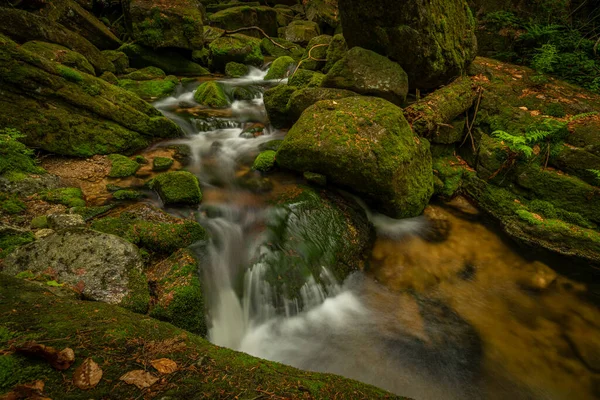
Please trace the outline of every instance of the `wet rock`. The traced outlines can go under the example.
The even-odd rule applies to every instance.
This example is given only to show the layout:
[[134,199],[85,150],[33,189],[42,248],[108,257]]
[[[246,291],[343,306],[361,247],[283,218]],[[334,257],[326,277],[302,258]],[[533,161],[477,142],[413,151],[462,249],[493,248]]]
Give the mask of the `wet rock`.
[[538,261],[524,266],[523,269],[526,275],[519,280],[519,284],[528,289],[540,290],[544,290],[546,289],[555,282],[558,276],[556,272],[546,265]]
[[597,373],[600,372],[600,341],[597,334],[596,336],[591,332],[595,332],[596,327],[590,325],[580,318],[576,317],[571,320],[565,336],[572,349],[580,360],[585,364],[587,368]]
[[247,75],[249,70],[248,66],[244,64],[234,62],[230,62],[226,64],[225,70],[225,74],[229,77],[234,78],[238,78]]
[[283,79],[289,75],[291,69],[295,64],[295,60],[291,57],[287,56],[283,56],[278,58],[271,64],[267,73],[264,78],[264,80]]
[[174,171],[161,174],[152,180],[151,186],[159,195],[165,205],[197,205],[202,201],[202,196],[197,177],[190,173],[185,171]]
[[[300,68],[316,71],[320,70],[324,67],[328,48],[332,40],[332,36],[328,35],[320,35],[311,39],[306,47],[303,57],[304,61],[300,64]],[[310,58],[308,57],[310,52]]]
[[53,230],[60,230],[64,229],[81,227],[85,226],[85,220],[81,215],[77,214],[49,214],[47,218],[49,228]]
[[426,240],[430,242],[442,242],[448,239],[452,228],[450,220],[444,212],[437,208],[429,207],[425,209],[424,215],[426,216],[428,224],[426,229],[421,236]]
[[4,260],[4,273],[15,275],[23,271],[29,271],[35,275],[48,275],[53,279],[76,288],[86,298],[111,304],[117,304],[143,313],[147,309],[149,298],[147,283],[142,270],[142,259],[136,246],[116,236],[85,229],[75,228],[52,234],[20,248]]
[[275,166],[275,151],[271,150],[266,151],[262,152],[258,155],[253,164],[252,169],[264,173],[271,171]]
[[44,174],[40,175],[28,175],[19,180],[11,180],[0,175],[0,192],[5,192],[15,194],[24,197],[29,196],[42,191],[56,189],[63,186],[58,176],[50,174]]
[[320,186],[324,186],[323,187],[327,185],[327,177],[323,175],[310,172],[304,172],[303,176],[307,182]]
[[123,52],[114,50],[106,50],[102,51],[102,55],[111,62],[112,62],[115,67],[115,74],[124,74],[129,67],[129,59],[127,55]]
[[307,88],[296,91],[290,96],[288,107],[289,107],[290,121],[297,121],[305,110],[317,102],[324,100],[335,100],[349,97],[358,96],[358,94],[349,90],[326,88],[311,88]]
[[137,43],[153,48],[177,48],[189,50],[195,50],[203,47],[203,10],[199,1],[195,0],[180,0],[168,3],[152,0],[129,0],[129,7],[125,9],[128,17],[128,21],[131,25],[133,37]]
[[261,176],[261,174],[255,171],[251,171],[247,173],[236,179],[236,184],[242,188],[254,193],[260,194],[267,193],[273,190],[274,184],[269,178]]
[[302,173],[308,171],[325,175],[331,183],[347,188],[364,196],[383,212],[395,217],[408,217],[420,215],[427,204],[433,192],[433,177],[429,144],[425,139],[417,139],[404,118],[401,109],[383,99],[368,97],[350,97],[337,100],[323,100],[308,108],[286,136],[276,155],[278,165]]
[[199,104],[213,108],[224,108],[229,106],[230,102],[221,83],[214,81],[209,81],[200,85],[196,90],[194,94],[194,100]]
[[320,87],[324,79],[325,75],[317,71],[314,71],[307,69],[300,68],[295,71],[288,81],[288,86],[293,86],[299,89],[313,87]]
[[264,102],[268,117],[272,125],[276,128],[283,128],[289,126],[294,122],[289,114],[289,108],[288,104],[290,97],[297,89],[296,87],[288,85],[279,85],[264,92]]
[[400,65],[372,51],[357,47],[353,47],[340,61],[336,62],[327,74],[322,85],[326,87],[350,90],[360,94],[381,97],[397,105],[403,105],[408,91],[408,77]]
[[323,68],[323,72],[327,73],[333,66],[338,61],[344,58],[348,50],[348,47],[345,39],[342,34],[336,34],[332,39],[327,49],[326,56],[326,63]]
[[425,3],[417,0],[389,0],[374,2],[367,0],[339,0],[339,6],[344,35],[350,47],[359,46],[387,56],[401,65],[408,75],[410,87],[422,89],[431,89],[446,84],[454,78],[463,74],[476,55],[475,20],[465,0],[436,0]]

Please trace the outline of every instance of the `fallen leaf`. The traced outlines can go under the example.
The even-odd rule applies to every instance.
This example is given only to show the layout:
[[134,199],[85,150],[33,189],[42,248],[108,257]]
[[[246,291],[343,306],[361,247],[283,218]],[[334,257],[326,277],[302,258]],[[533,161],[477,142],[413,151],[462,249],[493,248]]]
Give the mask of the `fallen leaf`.
[[176,362],[167,358],[160,358],[162,359],[153,360],[151,361],[151,365],[162,374],[170,374],[178,370],[177,364]]
[[102,369],[94,362],[92,358],[87,358],[75,371],[73,375],[73,381],[74,385],[80,389],[85,390],[93,388],[99,383],[102,377],[103,373]]
[[29,341],[20,346],[15,349],[17,353],[29,356],[39,357],[45,359],[54,368],[60,370],[66,370],[72,365],[75,360],[75,355],[73,350],[69,348],[66,348],[60,351],[52,347],[39,344],[34,341]]
[[128,372],[119,378],[121,380],[128,384],[134,385],[141,389],[147,388],[151,386],[158,381],[158,378],[150,373],[143,370],[133,370]]
[[15,386],[12,391],[3,395],[0,395],[0,400],[52,400],[43,395],[43,390],[45,385],[43,381],[38,380],[34,382],[29,384],[23,384]]

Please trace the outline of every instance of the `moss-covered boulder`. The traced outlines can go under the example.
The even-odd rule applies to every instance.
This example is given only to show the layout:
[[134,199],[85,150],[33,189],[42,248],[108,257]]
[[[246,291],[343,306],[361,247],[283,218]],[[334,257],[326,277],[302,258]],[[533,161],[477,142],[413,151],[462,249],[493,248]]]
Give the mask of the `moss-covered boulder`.
[[465,0],[435,0],[425,3],[420,0],[386,0],[375,3],[369,0],[339,0],[339,6],[344,35],[350,47],[359,46],[386,55],[400,64],[407,73],[411,87],[422,89],[431,89],[446,84],[454,78],[463,74],[476,55],[475,20]]
[[173,93],[179,83],[179,79],[175,76],[171,75],[162,79],[144,80],[119,79],[117,85],[129,91],[134,93],[143,99],[148,101],[152,101],[169,95]]
[[290,71],[290,68],[295,64],[295,60],[291,57],[287,56],[283,56],[276,59],[271,65],[267,73],[264,78],[265,80],[280,79],[286,78]]
[[267,150],[260,153],[255,160],[251,169],[265,173],[263,172],[268,172],[274,168],[275,164],[275,151],[271,150]]
[[201,275],[199,263],[191,251],[187,249],[181,249],[166,259],[152,266],[147,272],[149,281],[154,289],[154,294],[156,301],[152,304],[149,315],[160,320],[169,322],[178,327],[203,336],[207,334],[204,298],[200,279]]
[[358,94],[349,90],[325,88],[308,88],[302,89],[295,92],[291,95],[288,106],[291,121],[297,121],[305,110],[317,102],[324,100],[335,100],[349,97],[358,96]]
[[409,217],[420,215],[427,204],[433,192],[433,176],[429,143],[424,139],[420,139],[414,135],[403,115],[401,109],[383,99],[368,97],[349,97],[338,100],[326,100],[309,107],[287,135],[277,153],[277,165],[302,173],[308,171],[325,175],[329,182],[342,186],[362,195],[381,211],[395,217]]
[[173,159],[169,157],[155,157],[153,160],[153,165],[152,167],[153,171],[165,171],[171,168],[171,167],[174,163]]
[[321,32],[331,34],[335,31],[339,24],[338,11],[338,0],[307,0],[304,2],[305,8],[306,18],[310,21],[317,23],[319,25]]
[[108,175],[110,177],[117,178],[121,178],[130,176],[134,174],[141,166],[135,161],[125,156],[117,154],[112,154],[107,157],[111,163],[111,169]]
[[342,34],[336,34],[332,39],[327,49],[326,56],[326,64],[322,69],[325,74],[334,66],[336,62],[342,59],[347,54],[348,48],[345,38]]
[[144,81],[145,80],[160,79],[166,77],[165,72],[159,68],[153,66],[149,66],[129,73],[120,77],[123,79],[136,80]]
[[0,33],[9,37],[19,43],[24,43],[29,41],[36,40],[53,43],[64,46],[83,55],[93,66],[98,76],[105,71],[115,72],[115,68],[113,64],[103,56],[101,52],[91,43],[86,39],[79,35],[69,30],[62,25],[51,20],[25,11],[11,8],[4,8],[0,7],[0,20],[5,22],[0,25]]
[[317,24],[313,22],[300,20],[296,20],[291,23],[285,28],[285,33],[284,38],[288,41],[301,46],[306,46],[310,41],[312,39],[320,34],[320,30]]
[[68,207],[84,207],[86,204],[82,190],[80,188],[70,187],[58,187],[60,188],[49,189],[39,192],[39,197],[43,200],[51,203],[60,204],[64,205]]
[[[155,384],[151,391],[159,398],[191,399],[200,395],[209,398],[230,397],[256,397],[256,389],[260,387],[281,398],[300,398],[308,396],[318,400],[339,397],[350,400],[383,398],[396,399],[400,398],[375,387],[330,374],[307,372],[277,363],[255,358],[243,353],[216,346],[201,337],[166,323],[110,305],[55,296],[52,288],[46,285],[42,286],[0,274],[0,313],[4,316],[0,324],[2,335],[0,339],[2,382],[0,392],[8,392],[15,385],[41,380],[45,383],[43,396],[54,399],[107,398],[131,399],[140,395],[140,389],[133,385],[122,384],[119,379],[125,372],[146,368],[154,374],[158,374],[149,362],[166,357],[181,367],[193,363],[194,368],[183,368],[170,375],[166,384]],[[85,391],[75,389],[66,393],[63,373],[53,369],[45,362],[8,351],[12,345],[19,345],[26,340],[37,340],[59,349],[67,347],[75,349],[75,364],[65,373],[69,376],[90,356],[101,366],[104,375],[98,385]],[[111,363],[102,363],[104,359],[110,359]]]
[[61,24],[70,30],[80,35],[89,41],[99,49],[103,50],[119,48],[121,42],[107,26],[95,16],[82,7],[77,1],[71,0],[54,0],[38,10],[39,15],[43,16],[54,22]]
[[54,280],[61,284],[66,284],[74,288],[86,298],[111,304],[117,304],[137,312],[146,312],[150,298],[146,279],[142,269],[142,259],[136,246],[116,236],[80,228],[72,228],[52,234],[20,248],[4,260],[4,273],[14,276],[25,271],[48,281]]
[[[271,284],[276,292],[282,294],[289,299],[295,299],[301,304],[300,288],[312,277],[317,283],[322,284],[325,292],[332,279],[341,283],[352,271],[365,270],[373,237],[373,230],[362,208],[352,199],[342,197],[331,192],[322,191],[300,186],[284,192],[275,200],[275,207],[267,217],[267,230],[265,240],[267,251],[262,252],[257,261],[262,264],[266,270],[263,278]],[[323,271],[323,266],[329,267],[327,272]]]
[[297,90],[297,88],[289,85],[279,85],[264,92],[264,102],[268,117],[272,125],[276,128],[283,128],[291,125],[292,121],[289,114],[289,108],[288,103],[292,94]]
[[120,47],[119,50],[127,55],[130,61],[131,66],[137,68],[142,68],[150,66],[155,66],[170,74],[181,76],[200,76],[209,75],[210,71],[198,64],[186,58],[178,52],[166,49],[162,49],[152,50],[141,45],[137,44],[127,44]]
[[63,46],[51,43],[36,41],[31,41],[21,45],[24,49],[42,57],[88,74],[95,75],[94,67],[87,61],[84,56]]
[[308,69],[298,68],[288,80],[288,85],[297,87],[298,88],[320,87],[326,75],[316,71],[312,71]]
[[102,55],[114,65],[116,74],[125,74],[127,69],[129,68],[129,60],[128,56],[124,53],[120,51],[114,50],[106,50],[102,51]]
[[327,54],[327,50],[332,40],[332,36],[328,35],[320,35],[311,39],[306,47],[303,57],[303,61],[301,64],[301,68],[317,71],[322,69],[324,67]]
[[230,62],[226,64],[225,68],[225,72],[226,76],[233,78],[239,78],[248,74],[249,69],[247,65],[239,63],[234,62]]
[[[277,37],[277,13],[273,8],[264,6],[249,6],[245,5],[243,6],[233,7],[222,10],[210,15],[209,20],[212,25],[225,30],[234,30],[254,26],[261,28],[266,34],[273,37]],[[257,30],[248,30],[246,34],[259,38],[263,36]]]
[[227,63],[234,62],[261,67],[264,61],[260,48],[260,40],[246,35],[238,34],[234,34],[220,37],[210,43],[209,48],[211,52],[213,68],[219,71],[223,71]]
[[199,241],[205,240],[208,236],[206,232],[199,224],[194,221],[181,219],[170,215],[161,210],[146,204],[138,203],[124,209],[118,209],[106,217],[94,220],[91,225],[91,229],[121,237],[153,254],[162,255],[168,255],[180,249],[185,248]]
[[156,137],[173,137],[180,134],[180,129],[157,110],[137,96],[88,74],[82,73],[29,52],[0,34],[0,83],[6,90],[0,100],[0,125],[18,128],[25,136],[23,142],[33,147],[59,154],[77,156],[130,152],[145,147]]
[[[261,50],[264,55],[276,57],[289,56],[297,60],[298,60],[302,57],[304,50],[298,45],[281,38],[271,38],[271,41],[267,38],[262,38],[260,46]],[[275,41],[278,45],[274,44],[273,41]]]
[[151,186],[159,195],[165,205],[197,205],[202,201],[202,196],[197,177],[190,173],[185,171],[175,171],[161,174],[152,180]]
[[203,16],[201,4],[198,0],[177,0],[166,3],[154,0],[129,0],[129,8],[125,7],[133,38],[138,43],[153,48],[177,48],[189,50],[201,49],[204,43],[203,36]]
[[202,105],[213,108],[223,108],[229,106],[230,102],[222,84],[216,81],[208,81],[200,85],[195,91],[194,96],[195,101]]
[[335,63],[326,76],[322,86],[327,87],[350,90],[361,94],[381,97],[395,104],[400,105],[404,103],[409,87],[408,76],[400,65],[372,51],[358,47],[354,47],[339,61]]

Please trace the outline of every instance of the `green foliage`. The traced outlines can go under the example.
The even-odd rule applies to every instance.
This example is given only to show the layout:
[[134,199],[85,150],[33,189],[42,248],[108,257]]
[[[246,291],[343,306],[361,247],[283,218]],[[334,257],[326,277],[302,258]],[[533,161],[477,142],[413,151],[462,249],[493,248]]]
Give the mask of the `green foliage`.
[[596,181],[596,185],[600,186],[600,170],[590,169],[586,170],[591,173],[594,177]]
[[559,62],[559,58],[558,51],[557,47],[551,44],[544,44],[541,48],[537,49],[537,51],[534,55],[532,60],[531,65],[536,71],[546,73],[550,73],[554,72],[555,65]]
[[0,259],[2,259],[9,255],[15,249],[20,246],[33,242],[35,238],[32,233],[28,232],[21,234],[13,234],[5,235],[0,237]]
[[0,130],[0,175],[10,172],[43,173],[45,172],[42,168],[38,167],[33,157],[33,150],[30,149],[18,140],[19,139],[25,137],[17,129],[5,128]]
[[8,214],[18,214],[26,209],[25,203],[20,200],[16,195],[7,193],[0,192],[0,212]]
[[128,157],[117,154],[112,154],[108,156],[108,157],[111,162],[111,170],[108,177],[118,178],[127,177],[133,175],[141,166],[135,161],[128,158]]
[[276,152],[272,150],[267,150],[260,153],[255,160],[252,167],[253,170],[256,170],[264,173],[270,171],[275,165],[275,158]]

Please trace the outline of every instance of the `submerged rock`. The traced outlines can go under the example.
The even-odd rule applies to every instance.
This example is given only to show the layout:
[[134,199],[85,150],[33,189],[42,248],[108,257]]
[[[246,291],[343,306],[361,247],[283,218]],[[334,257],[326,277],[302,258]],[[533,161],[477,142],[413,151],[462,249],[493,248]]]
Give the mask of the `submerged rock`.
[[302,173],[308,171],[325,175],[329,182],[345,187],[362,195],[382,211],[394,217],[413,217],[421,214],[433,192],[433,177],[429,142],[415,136],[404,118],[401,109],[383,99],[367,97],[349,97],[343,99],[321,101],[308,108],[288,133],[277,153],[277,161],[280,166]]
[[4,273],[15,275],[26,270],[35,275],[47,275],[49,279],[68,284],[80,291],[83,296],[89,299],[123,306],[137,312],[145,312],[148,306],[149,294],[145,277],[142,270],[142,259],[136,246],[116,236],[80,228],[73,228],[52,234],[16,250],[4,262]]
[[387,0],[376,2],[369,0],[339,0],[339,6],[344,35],[350,47],[359,46],[386,55],[400,64],[407,73],[411,88],[430,89],[446,84],[454,78],[464,74],[476,55],[475,20],[465,0],[436,0],[425,2],[418,0]]
[[322,85],[328,87],[350,90],[365,95],[381,97],[397,105],[402,105],[405,101],[409,86],[408,77],[400,65],[372,51],[363,49],[359,47],[354,47],[339,61],[335,63],[327,74]]
[[323,266],[327,266],[334,280],[341,283],[351,272],[366,269],[368,254],[373,238],[373,230],[364,211],[355,201],[333,193],[300,186],[282,194],[276,201],[276,208],[267,221],[267,237],[265,241],[265,249],[257,261],[263,264],[266,269],[264,279],[274,287],[277,294],[283,295],[288,299],[297,299],[301,301],[300,289],[311,276],[326,287],[331,277],[323,273]]
[[135,95],[91,75],[83,73],[31,53],[0,34],[0,82],[6,90],[0,100],[0,106],[3,111],[0,115],[0,124],[18,129],[25,135],[24,144],[58,154],[77,156],[86,156],[119,152],[130,152],[145,147],[156,137],[173,137],[180,134],[180,129],[158,111]]
[[166,3],[152,0],[129,0],[129,7],[125,8],[132,31],[133,37],[137,43],[153,48],[177,48],[189,50],[195,50],[203,47],[204,39],[202,6],[198,0],[179,0]]

